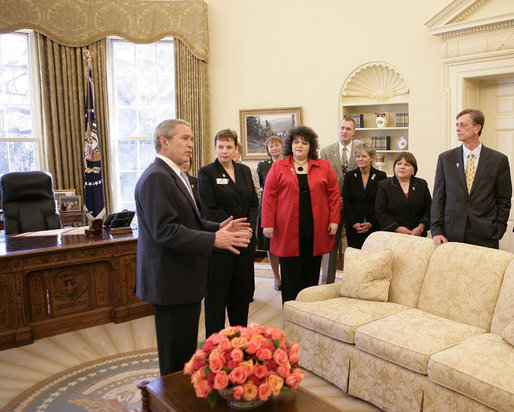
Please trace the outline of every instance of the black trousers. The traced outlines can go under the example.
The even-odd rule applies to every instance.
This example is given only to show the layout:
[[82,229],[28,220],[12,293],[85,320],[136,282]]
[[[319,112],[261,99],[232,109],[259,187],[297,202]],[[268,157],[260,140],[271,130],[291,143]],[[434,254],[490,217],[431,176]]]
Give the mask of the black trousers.
[[255,284],[254,275],[254,252],[250,251],[239,255],[213,252],[209,258],[209,264],[207,290],[204,303],[205,307],[205,318],[206,338],[212,334],[219,331],[225,327],[225,309],[226,309],[230,326],[247,326],[249,305],[253,297]]
[[280,257],[281,281],[282,302],[295,299],[298,293],[303,289],[307,287],[318,285],[319,281],[321,260],[322,256],[312,256],[313,250],[313,239],[300,239],[299,244],[299,248],[300,256],[296,257]]
[[159,362],[160,372],[161,376],[183,370],[184,364],[190,360],[197,347],[198,339],[198,326],[201,309],[201,302],[195,302],[195,303],[179,305],[154,305],[154,312]]

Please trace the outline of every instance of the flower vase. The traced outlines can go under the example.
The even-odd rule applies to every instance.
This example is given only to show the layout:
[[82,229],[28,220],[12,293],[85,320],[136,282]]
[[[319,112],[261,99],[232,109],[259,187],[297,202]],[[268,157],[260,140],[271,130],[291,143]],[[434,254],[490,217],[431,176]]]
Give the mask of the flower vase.
[[234,398],[232,390],[218,390],[218,394],[225,399],[230,407],[234,409],[243,410],[249,410],[257,408],[266,402],[257,397],[250,401],[246,400],[242,398],[238,400]]

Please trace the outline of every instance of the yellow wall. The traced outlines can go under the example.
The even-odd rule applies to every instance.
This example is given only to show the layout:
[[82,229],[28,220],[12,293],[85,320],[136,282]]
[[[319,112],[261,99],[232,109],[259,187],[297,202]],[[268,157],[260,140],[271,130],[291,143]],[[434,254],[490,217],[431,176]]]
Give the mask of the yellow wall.
[[[350,73],[360,65],[373,61],[384,61],[394,66],[405,78],[410,89],[410,150],[417,156],[419,167],[418,176],[426,178],[432,188],[437,156],[445,148],[442,137],[441,40],[431,35],[423,24],[451,2],[448,0],[433,0],[429,2],[406,0],[385,1],[381,0],[207,0],[209,21],[209,63],[211,136],[221,129],[229,127],[239,131],[239,109],[245,109],[302,106],[304,123],[318,132],[321,147],[337,141],[338,98],[342,84]],[[244,162],[253,167],[257,162]]]

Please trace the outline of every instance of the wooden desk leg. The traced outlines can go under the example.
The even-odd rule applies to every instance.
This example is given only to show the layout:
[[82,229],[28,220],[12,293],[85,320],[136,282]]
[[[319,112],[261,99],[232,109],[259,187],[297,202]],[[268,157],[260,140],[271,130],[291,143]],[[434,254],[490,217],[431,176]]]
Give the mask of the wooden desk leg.
[[146,385],[148,385],[150,381],[148,380],[143,380],[138,383],[137,387],[141,390],[142,404],[142,411],[145,412],[149,412],[148,403],[148,392],[146,388]]

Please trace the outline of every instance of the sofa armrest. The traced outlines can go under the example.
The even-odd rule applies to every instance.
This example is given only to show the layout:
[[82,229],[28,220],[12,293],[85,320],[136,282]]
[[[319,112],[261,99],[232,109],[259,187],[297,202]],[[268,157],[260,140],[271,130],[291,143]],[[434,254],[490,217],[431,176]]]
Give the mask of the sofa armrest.
[[306,302],[319,301],[331,299],[340,297],[341,283],[334,283],[330,284],[314,286],[303,289],[297,296],[296,299],[297,301]]

